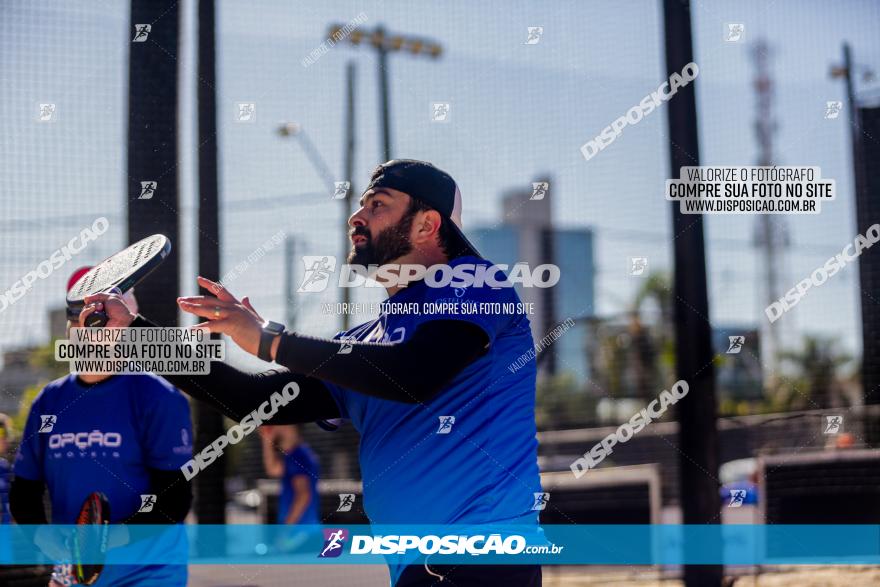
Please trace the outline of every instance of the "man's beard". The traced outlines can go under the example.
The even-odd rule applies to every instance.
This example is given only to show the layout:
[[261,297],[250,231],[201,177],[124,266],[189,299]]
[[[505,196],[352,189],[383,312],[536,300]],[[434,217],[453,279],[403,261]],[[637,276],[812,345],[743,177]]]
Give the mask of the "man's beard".
[[373,265],[382,265],[407,254],[413,249],[409,236],[414,216],[413,214],[408,214],[395,225],[385,228],[377,235],[374,242],[369,232],[365,227],[356,227],[351,234],[366,237],[366,242],[359,247],[353,247],[348,257],[347,263],[366,266]]

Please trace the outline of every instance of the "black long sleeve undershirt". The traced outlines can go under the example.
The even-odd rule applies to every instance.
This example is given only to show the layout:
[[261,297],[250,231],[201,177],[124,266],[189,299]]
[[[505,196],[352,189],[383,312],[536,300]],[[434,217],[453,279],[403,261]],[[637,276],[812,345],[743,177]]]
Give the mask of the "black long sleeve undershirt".
[[9,495],[9,502],[10,514],[17,524],[24,525],[38,525],[48,523],[43,501],[43,496],[45,489],[45,485],[43,481],[27,479],[16,475],[11,485]]
[[187,480],[182,471],[178,469],[170,470],[161,470],[149,468],[150,489],[152,494],[156,495],[156,502],[151,511],[137,512],[124,521],[130,524],[172,524],[182,522],[186,517],[191,507],[193,496],[191,481]]
[[[296,372],[302,372],[345,388],[379,398],[414,404],[428,401],[448,385],[456,375],[485,352],[488,346],[488,338],[484,331],[473,323],[457,320],[434,320],[419,325],[411,338],[401,343],[376,343],[314,338],[287,331],[283,334],[277,351],[276,362]],[[340,354],[344,344],[345,352]]]
[[[352,347],[349,353],[339,354],[341,341],[302,336],[288,331],[283,334],[275,361],[284,368],[257,373],[247,373],[220,362],[213,362],[208,375],[163,375],[165,379],[194,398],[208,403],[231,419],[239,420],[255,409],[290,382],[296,382],[301,389],[297,400],[281,408],[272,419],[273,424],[300,423],[337,418],[340,414],[337,404],[322,381],[327,381],[370,396],[413,404],[428,401],[441,390],[465,367],[485,352],[488,345],[487,335],[477,325],[457,320],[436,320],[420,325],[409,340],[399,343],[373,343],[346,341]],[[156,326],[139,315],[132,327]]]
[[[209,375],[161,375],[170,383],[195,399],[209,404],[228,418],[239,421],[269,399],[272,394],[281,391],[289,382],[295,382],[301,389],[296,401],[281,408],[272,419],[272,424],[289,424],[311,422],[336,418],[340,416],[337,405],[324,384],[318,379],[291,372],[286,369],[273,369],[258,373],[248,373],[221,362],[212,362]],[[139,315],[131,327],[154,327],[158,326]]]
[[[149,492],[157,496],[156,503],[151,512],[137,512],[122,522],[131,524],[175,524],[184,520],[190,508],[193,496],[191,484],[180,470],[163,470],[148,468]],[[10,513],[17,524],[37,525],[48,523],[43,501],[43,497],[46,485],[44,481],[16,476],[11,485],[9,497]]]

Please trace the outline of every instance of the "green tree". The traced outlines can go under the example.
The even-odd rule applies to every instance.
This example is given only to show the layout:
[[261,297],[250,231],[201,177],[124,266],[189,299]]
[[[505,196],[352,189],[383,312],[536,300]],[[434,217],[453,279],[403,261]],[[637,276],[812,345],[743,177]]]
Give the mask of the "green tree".
[[70,373],[70,367],[68,362],[58,361],[55,360],[55,343],[58,338],[53,338],[50,342],[45,345],[36,348],[31,351],[28,360],[29,364],[36,369],[47,371],[52,379],[63,377]]
[[[632,369],[637,397],[647,401],[656,396],[658,389],[671,382],[670,378],[674,368],[674,333],[672,309],[672,292],[668,274],[660,272],[656,272],[649,275],[637,292],[632,304],[628,329],[630,337],[631,350],[629,354],[627,368]],[[657,313],[652,329],[648,327],[645,317],[646,308],[650,303],[654,306]]]
[[20,436],[25,426],[30,409],[36,397],[46,384],[44,383],[40,383],[27,387],[22,394],[19,404],[18,411],[13,417],[13,423],[17,436]]
[[69,374],[69,363],[55,361],[55,339],[53,338],[49,343],[35,348],[30,353],[28,357],[28,364],[37,371],[46,374],[39,382],[26,388],[23,392],[20,400],[17,414],[13,418],[13,423],[18,435],[23,430],[33,401],[42,389],[51,381]]
[[563,373],[539,382],[536,400],[536,423],[539,429],[582,427],[594,416],[596,400],[578,386],[572,373]]
[[838,393],[839,370],[852,361],[852,356],[840,351],[835,338],[806,335],[800,350],[780,352],[780,357],[783,363],[791,365],[795,372],[793,377],[783,379],[775,399],[775,407],[785,409],[810,409],[832,407],[842,399]]

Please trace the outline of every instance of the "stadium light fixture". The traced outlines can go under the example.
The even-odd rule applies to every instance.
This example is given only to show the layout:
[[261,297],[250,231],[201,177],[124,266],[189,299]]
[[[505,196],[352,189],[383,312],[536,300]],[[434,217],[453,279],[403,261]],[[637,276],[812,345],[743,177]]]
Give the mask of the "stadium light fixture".
[[423,55],[433,59],[439,58],[443,53],[443,48],[439,43],[423,38],[397,34],[391,35],[386,33],[385,29],[380,25],[368,32],[355,27],[345,35],[346,26],[334,22],[328,29],[328,40],[335,45],[342,41],[347,39],[350,44],[357,46],[368,43],[378,53],[378,72],[380,97],[379,101],[383,152],[385,161],[392,159],[390,120],[389,89],[387,58],[388,54],[404,51],[414,56]]

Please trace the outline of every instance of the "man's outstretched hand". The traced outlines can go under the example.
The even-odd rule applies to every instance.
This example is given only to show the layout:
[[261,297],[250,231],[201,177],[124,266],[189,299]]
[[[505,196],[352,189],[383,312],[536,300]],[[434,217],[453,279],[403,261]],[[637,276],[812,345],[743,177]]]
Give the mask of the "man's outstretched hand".
[[[256,355],[258,354],[261,331],[264,321],[252,306],[247,296],[240,301],[236,298],[222,285],[200,276],[197,281],[200,287],[217,295],[182,297],[176,299],[181,310],[208,319],[196,327],[212,333],[226,334],[240,347],[247,352]],[[79,326],[84,327],[86,318],[93,312],[104,311],[108,317],[107,327],[116,328],[128,328],[136,317],[128,308],[120,295],[113,293],[100,293],[85,297],[84,301],[86,305],[79,316]]]
[[251,354],[257,355],[264,321],[251,305],[247,297],[240,301],[233,296],[223,285],[199,276],[198,281],[199,286],[214,293],[217,297],[205,296],[179,297],[177,301],[181,310],[208,319],[195,327],[213,333],[227,334],[239,347]]

